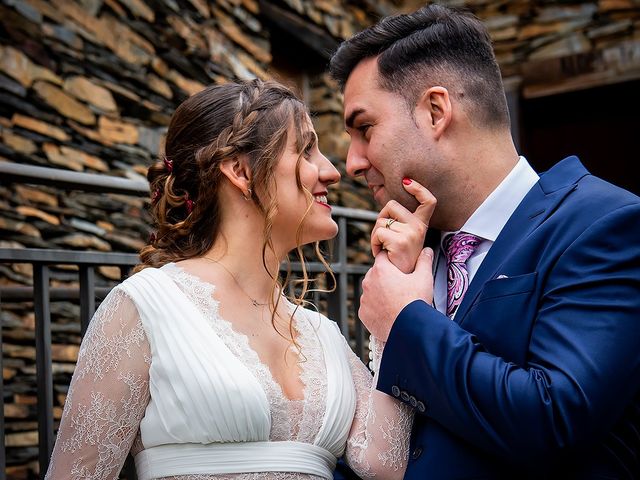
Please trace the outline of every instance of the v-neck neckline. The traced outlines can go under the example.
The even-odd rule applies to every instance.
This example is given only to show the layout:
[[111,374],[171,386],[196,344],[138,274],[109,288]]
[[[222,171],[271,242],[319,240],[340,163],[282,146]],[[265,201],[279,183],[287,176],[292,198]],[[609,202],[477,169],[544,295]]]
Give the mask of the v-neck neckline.
[[[175,268],[179,274],[186,276],[190,281],[202,286],[207,295],[206,299],[208,303],[206,315],[203,315],[214,332],[219,335],[212,322],[218,321],[227,326],[227,330],[235,339],[238,346],[252,357],[247,363],[241,356],[240,360],[260,383],[259,373],[260,368],[266,376],[266,381],[271,384],[280,399],[288,405],[307,401],[308,386],[304,380],[306,372],[307,361],[301,361],[301,351],[293,352],[296,356],[296,362],[299,366],[298,379],[302,387],[303,398],[290,398],[285,394],[282,385],[275,378],[269,365],[262,360],[257,350],[252,346],[248,335],[234,328],[234,323],[221,316],[218,306],[221,301],[214,296],[216,285],[203,279],[174,262],[167,264],[162,268]],[[298,326],[300,316],[294,315],[292,321],[298,339],[305,335]],[[290,314],[295,310],[296,306],[283,297]],[[185,292],[190,299],[192,292]],[[291,345],[290,349],[295,349],[295,345]]]

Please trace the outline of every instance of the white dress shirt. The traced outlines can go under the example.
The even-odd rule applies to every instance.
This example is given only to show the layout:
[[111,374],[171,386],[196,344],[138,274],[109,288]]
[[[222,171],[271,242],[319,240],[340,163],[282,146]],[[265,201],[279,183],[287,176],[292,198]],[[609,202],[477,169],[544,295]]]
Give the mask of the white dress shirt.
[[[529,191],[538,182],[539,177],[524,157],[520,156],[519,160],[513,169],[477,209],[466,222],[460,230],[483,238],[475,251],[466,262],[470,283],[494,242],[513,213]],[[441,232],[440,247],[437,256],[435,271],[434,302],[437,310],[446,314],[447,290],[447,273],[446,256],[439,253],[443,248],[442,242],[447,235],[458,232]]]

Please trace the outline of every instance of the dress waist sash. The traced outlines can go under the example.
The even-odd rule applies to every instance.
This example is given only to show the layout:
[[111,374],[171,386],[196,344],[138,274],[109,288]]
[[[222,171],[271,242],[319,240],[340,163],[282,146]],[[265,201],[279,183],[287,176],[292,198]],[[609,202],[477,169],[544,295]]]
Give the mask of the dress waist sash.
[[288,472],[314,475],[332,480],[337,459],[332,453],[325,449],[312,444],[292,441],[261,441],[251,442],[196,444],[173,444],[161,445],[143,450],[135,456],[135,461],[138,480],[149,480],[170,476],[197,474],[231,474],[261,472]]

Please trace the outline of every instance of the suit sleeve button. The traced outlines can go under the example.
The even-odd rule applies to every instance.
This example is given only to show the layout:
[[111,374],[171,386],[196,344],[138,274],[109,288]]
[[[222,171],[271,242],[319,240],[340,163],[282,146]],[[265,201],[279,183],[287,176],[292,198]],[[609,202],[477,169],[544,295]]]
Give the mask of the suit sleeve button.
[[400,395],[400,399],[405,402],[409,401],[409,394],[405,391],[401,391]]
[[409,397],[409,403],[413,408],[417,407],[417,400],[413,395]]
[[426,407],[424,403],[421,401],[417,401],[416,409],[417,407],[417,409],[420,413],[424,413],[426,411]]
[[394,397],[399,397],[400,395],[400,390],[398,386],[394,385],[393,385],[391,389],[391,391]]
[[423,451],[422,447],[419,447],[419,446],[415,448],[411,454],[411,458],[414,460],[417,460],[421,455]]

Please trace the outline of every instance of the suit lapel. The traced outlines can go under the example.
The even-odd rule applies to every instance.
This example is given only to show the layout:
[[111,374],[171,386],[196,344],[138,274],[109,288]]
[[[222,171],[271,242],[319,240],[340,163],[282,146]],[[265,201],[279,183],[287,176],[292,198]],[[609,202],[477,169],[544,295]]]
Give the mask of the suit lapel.
[[509,252],[517,249],[519,244],[524,240],[555,211],[556,207],[562,202],[569,193],[575,189],[579,180],[589,173],[574,155],[563,160],[547,172],[541,175],[540,179],[527,194],[505,225],[475,275],[455,316],[455,321],[461,325],[464,321],[465,317],[487,281],[493,278],[507,257]]

